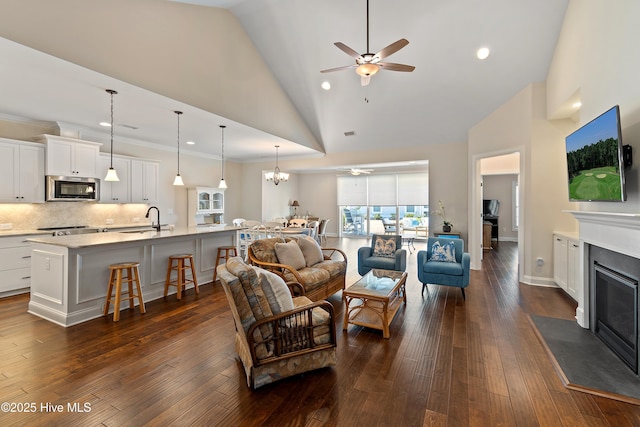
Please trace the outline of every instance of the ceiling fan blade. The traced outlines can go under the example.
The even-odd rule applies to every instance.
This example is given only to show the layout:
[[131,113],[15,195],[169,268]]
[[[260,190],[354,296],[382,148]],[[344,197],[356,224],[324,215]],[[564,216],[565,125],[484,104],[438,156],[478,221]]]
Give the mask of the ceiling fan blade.
[[403,64],[389,63],[383,62],[379,62],[375,65],[381,66],[380,67],[385,70],[395,71],[410,72],[414,70],[416,68],[413,66]]
[[350,65],[346,66],[339,67],[323,70],[319,71],[322,73],[332,72],[337,71],[348,69],[356,67],[356,65]]
[[384,48],[374,56],[380,59],[380,60],[385,58],[396,52],[410,43],[407,40],[403,38],[391,44]]
[[355,59],[361,58],[361,55],[357,52],[351,48],[340,42],[335,42],[334,44],[340,49],[347,54]]
[[370,83],[371,75],[366,75],[361,76],[361,86],[366,86]]

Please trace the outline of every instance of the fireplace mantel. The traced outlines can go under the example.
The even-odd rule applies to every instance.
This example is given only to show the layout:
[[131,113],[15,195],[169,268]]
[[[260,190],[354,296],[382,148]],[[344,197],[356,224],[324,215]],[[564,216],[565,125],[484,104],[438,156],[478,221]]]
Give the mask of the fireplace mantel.
[[578,307],[576,311],[576,318],[579,325],[585,328],[589,328],[589,250],[590,245],[594,245],[640,259],[640,213],[627,213],[566,210],[570,213],[579,221],[580,263],[578,282],[582,284],[578,290]]
[[610,212],[566,210],[562,212],[572,213],[576,219],[581,222],[585,222],[596,223],[600,225],[609,225],[622,227],[640,229],[640,213],[624,213]]

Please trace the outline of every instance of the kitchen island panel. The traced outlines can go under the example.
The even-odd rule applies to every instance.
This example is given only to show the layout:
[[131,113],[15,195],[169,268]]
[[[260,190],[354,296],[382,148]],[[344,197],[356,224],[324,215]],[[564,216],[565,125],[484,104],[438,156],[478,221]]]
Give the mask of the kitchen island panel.
[[224,246],[235,246],[235,232],[234,234],[214,235],[203,237],[196,263],[198,266],[198,278],[202,277],[206,277],[208,281],[212,281],[217,255],[217,248]]
[[[58,239],[33,239],[31,271],[33,279],[31,300],[29,304],[29,312],[66,327],[103,316],[109,276],[108,265],[126,261],[138,262],[144,302],[163,298],[168,259],[172,255],[187,253],[194,254],[198,284],[210,283],[213,278],[213,269],[218,246],[234,244],[236,229],[225,229],[219,228],[208,231],[196,230],[190,231],[141,233],[136,239],[129,233],[124,239],[114,235],[110,241],[102,235],[83,239],[72,236],[65,236]],[[128,309],[128,302],[123,302],[120,309]],[[172,288],[169,292],[173,294],[177,291]],[[191,283],[186,289],[193,287]]]
[[65,267],[67,256],[66,251],[51,251],[44,248],[34,248],[31,255],[32,271],[32,278],[31,295],[32,299],[37,298],[45,302],[50,303],[51,307],[64,307],[68,304],[65,298],[66,283],[67,281]]
[[[117,250],[96,251],[89,253],[76,253],[74,259],[70,259],[70,271],[78,273],[78,277],[73,278],[70,282],[75,284],[75,297],[74,302],[77,306],[81,306],[86,303],[94,304],[94,301],[98,299],[104,304],[108,287],[109,273],[108,265],[125,262],[140,262],[142,267],[145,256],[146,246],[138,247],[121,248]],[[146,273],[140,267],[140,276],[142,289],[144,294]]]

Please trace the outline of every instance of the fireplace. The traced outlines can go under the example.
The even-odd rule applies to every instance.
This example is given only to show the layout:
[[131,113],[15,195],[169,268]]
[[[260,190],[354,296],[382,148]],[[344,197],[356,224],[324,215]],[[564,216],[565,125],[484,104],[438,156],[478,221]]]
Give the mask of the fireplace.
[[[593,261],[593,265],[591,277],[592,283],[593,306],[591,328],[596,335],[628,366],[637,374],[638,370],[638,281],[620,272],[601,264],[597,261]],[[600,248],[593,248],[591,254],[600,252]]]
[[[596,328],[603,341],[616,341],[613,349],[637,375],[640,364],[640,351],[638,351],[640,322],[639,318],[640,296],[638,285],[640,276],[640,213],[581,211],[570,211],[579,222],[579,266],[576,272],[578,287],[576,295],[578,302],[576,313],[576,319],[579,325],[596,333]],[[598,301],[599,297],[595,287],[596,277],[605,282],[604,288],[597,290],[605,300]],[[599,333],[607,329],[611,331],[604,332],[605,338]],[[600,266],[596,274],[596,265]]]

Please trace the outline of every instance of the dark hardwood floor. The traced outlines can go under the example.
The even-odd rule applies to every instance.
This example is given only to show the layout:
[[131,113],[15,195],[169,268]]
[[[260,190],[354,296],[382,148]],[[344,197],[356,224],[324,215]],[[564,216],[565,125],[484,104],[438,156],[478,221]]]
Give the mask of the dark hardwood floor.
[[[421,296],[421,284],[417,281],[415,252],[408,256],[407,306],[401,309],[391,326],[391,338],[385,341],[380,332],[350,325],[348,332],[340,330],[344,311],[340,293],[329,298],[336,309],[338,324],[338,366],[283,380],[255,391],[248,388],[234,349],[233,324],[224,293],[219,285],[204,284],[198,297],[190,290],[180,303],[173,297],[148,303],[145,316],[136,311],[123,311],[119,324],[105,317],[65,329],[26,313],[28,296],[24,295],[0,300],[0,402],[9,402],[9,413],[3,405],[0,420],[2,426],[192,425],[251,426],[499,426],[640,426],[640,407],[564,388],[527,318],[530,313],[572,320],[576,304],[559,290],[518,284],[516,245],[501,241],[499,249],[486,253],[481,271],[473,271],[465,302],[458,289],[429,285],[429,295]],[[358,279],[356,253],[364,239],[329,239],[329,245],[339,245],[349,256],[348,284]]]

